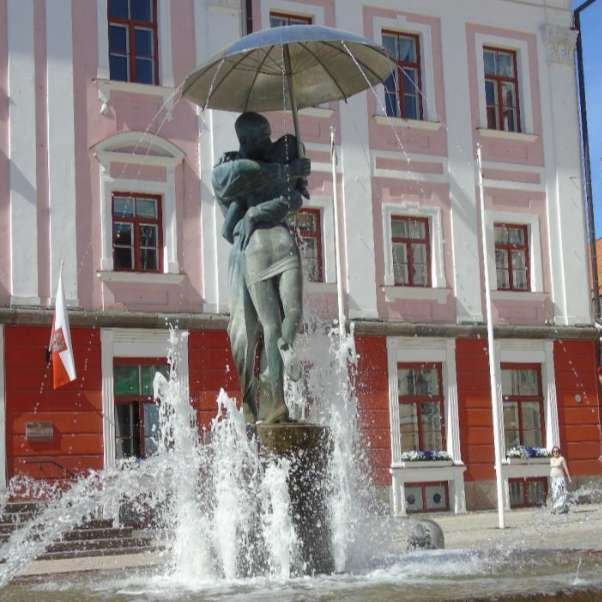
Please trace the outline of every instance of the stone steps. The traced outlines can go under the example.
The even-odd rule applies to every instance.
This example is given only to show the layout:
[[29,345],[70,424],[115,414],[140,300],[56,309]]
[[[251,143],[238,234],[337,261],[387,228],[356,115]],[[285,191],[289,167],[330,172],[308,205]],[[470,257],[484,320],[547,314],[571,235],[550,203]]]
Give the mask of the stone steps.
[[[147,533],[142,534],[130,526],[122,527],[113,527],[113,520],[101,519],[94,519],[86,522],[63,534],[62,538],[48,546],[46,550],[37,560],[61,559],[97,556],[132,554],[156,550],[158,547]],[[43,509],[44,504],[40,502],[11,502],[5,506],[4,511],[0,518],[0,545],[8,541],[12,532],[19,528],[32,519]]]

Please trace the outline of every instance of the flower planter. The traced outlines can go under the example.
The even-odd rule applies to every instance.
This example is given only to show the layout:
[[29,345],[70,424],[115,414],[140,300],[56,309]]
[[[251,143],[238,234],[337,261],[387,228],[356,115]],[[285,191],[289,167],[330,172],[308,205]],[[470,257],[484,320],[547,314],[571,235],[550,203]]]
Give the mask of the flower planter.
[[420,460],[418,461],[402,461],[394,467],[407,468],[424,468],[445,467],[454,465],[452,460]]
[[529,458],[517,457],[508,457],[502,462],[505,464],[514,465],[537,464],[550,464],[550,457],[533,457]]

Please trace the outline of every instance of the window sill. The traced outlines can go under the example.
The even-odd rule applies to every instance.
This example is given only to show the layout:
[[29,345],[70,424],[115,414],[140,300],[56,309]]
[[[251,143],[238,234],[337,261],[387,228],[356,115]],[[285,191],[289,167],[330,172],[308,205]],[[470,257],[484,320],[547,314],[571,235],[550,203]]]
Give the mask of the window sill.
[[299,114],[305,116],[323,118],[329,118],[333,116],[334,110],[329,108],[319,107],[307,107],[299,110]]
[[180,283],[185,279],[186,275],[182,273],[175,274],[173,273],[153,273],[118,271],[98,271],[97,276],[102,282],[140,284],[153,284],[157,285],[176,284]]
[[438,460],[436,461],[433,460],[429,461],[402,461],[391,465],[391,469],[402,468],[404,469],[413,468],[419,469],[424,468],[449,467],[454,465],[453,460]]
[[497,130],[485,128],[478,128],[478,132],[482,137],[502,139],[509,141],[534,142],[538,140],[539,136],[536,134],[529,134],[521,132],[512,132],[501,130]]
[[304,290],[309,293],[337,293],[337,288],[336,283],[317,282],[311,281],[304,281],[303,286]]
[[390,302],[396,300],[412,300],[435,301],[440,304],[446,303],[451,289],[443,288],[411,287],[403,286],[384,286],[382,289],[385,295],[385,300]]
[[374,115],[373,118],[377,124],[383,125],[423,130],[428,131],[436,131],[440,129],[442,125],[440,122],[421,120],[407,119],[382,115]]
[[550,457],[519,458],[513,457],[509,459],[508,457],[502,460],[502,464],[509,465],[550,465]]
[[112,92],[125,92],[153,96],[159,96],[165,99],[174,93],[175,87],[170,87],[132,82],[104,79],[94,79],[98,86],[98,97],[101,103],[100,114],[106,114],[108,110],[108,104],[110,101]]
[[491,295],[493,300],[498,301],[542,302],[545,301],[548,295],[543,292],[518,291],[492,290]]

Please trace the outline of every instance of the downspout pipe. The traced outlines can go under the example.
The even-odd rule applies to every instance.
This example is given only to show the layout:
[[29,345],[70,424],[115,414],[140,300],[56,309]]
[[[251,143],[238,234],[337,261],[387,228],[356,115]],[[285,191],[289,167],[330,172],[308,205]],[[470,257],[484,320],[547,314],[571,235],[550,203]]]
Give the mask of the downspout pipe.
[[252,4],[252,0],[243,0],[244,10],[243,12],[245,20],[244,29],[244,34],[247,35],[253,33],[253,17]]
[[[593,198],[591,179],[591,168],[585,85],[583,59],[583,50],[581,28],[581,12],[593,4],[597,0],[588,0],[574,10],[574,26],[578,33],[577,39],[576,50],[579,102],[581,125],[583,164],[585,183],[585,192],[586,208],[589,225],[590,251],[593,294],[593,308],[594,320],[598,320],[600,316],[599,289],[597,266],[597,258]],[[602,363],[599,350],[598,364]]]

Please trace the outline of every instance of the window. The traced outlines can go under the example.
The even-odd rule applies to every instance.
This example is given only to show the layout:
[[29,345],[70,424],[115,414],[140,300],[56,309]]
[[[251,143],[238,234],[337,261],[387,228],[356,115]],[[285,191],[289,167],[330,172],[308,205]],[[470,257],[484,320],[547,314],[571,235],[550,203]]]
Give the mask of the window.
[[321,231],[321,217],[319,209],[303,209],[298,211],[294,218],[293,225],[299,239],[299,246],[302,258],[304,271],[308,281],[313,282],[323,282],[322,250]]
[[162,248],[161,197],[154,195],[115,192],[112,199],[113,233],[113,251],[114,269],[120,271],[162,272]]
[[509,487],[510,501],[510,507],[514,508],[540,506],[544,506],[547,495],[547,478],[527,478],[525,479],[509,479],[508,483]]
[[157,0],[108,0],[109,57],[110,79],[114,80],[135,82],[149,84],[158,84],[157,9]]
[[517,62],[516,51],[502,50],[488,47],[484,47],[483,52],[485,76],[485,90],[487,121],[487,128],[515,132],[520,132],[520,113],[517,71]]
[[391,226],[392,230],[392,241],[394,285],[401,286],[429,287],[431,283],[430,274],[430,249],[429,222],[427,217],[408,217],[392,216]]
[[114,403],[116,451],[116,459],[131,457],[143,458],[150,455],[157,449],[158,427],[158,407],[153,400],[153,380],[156,372],[160,372],[167,377],[169,372],[164,360],[157,359],[114,358]]
[[541,364],[501,364],[505,439],[506,451],[515,446],[541,447],[544,441],[543,424],[543,401],[541,379]]
[[274,27],[294,25],[308,25],[312,24],[312,18],[310,17],[290,15],[281,13],[270,13],[270,27]]
[[528,231],[528,225],[494,224],[495,236],[495,249],[497,280],[497,290],[524,291],[530,291]]
[[398,364],[398,385],[401,444],[402,451],[423,450],[445,450],[445,441],[443,427],[442,363],[421,364]]
[[449,499],[447,482],[431,482],[429,483],[413,483],[405,485],[406,509],[408,513],[418,512],[439,511],[445,511],[449,510]]
[[405,34],[387,31],[383,31],[383,46],[397,62],[397,69],[385,80],[385,108],[388,116],[419,120],[423,118],[421,73],[420,68],[420,58],[419,35]]

